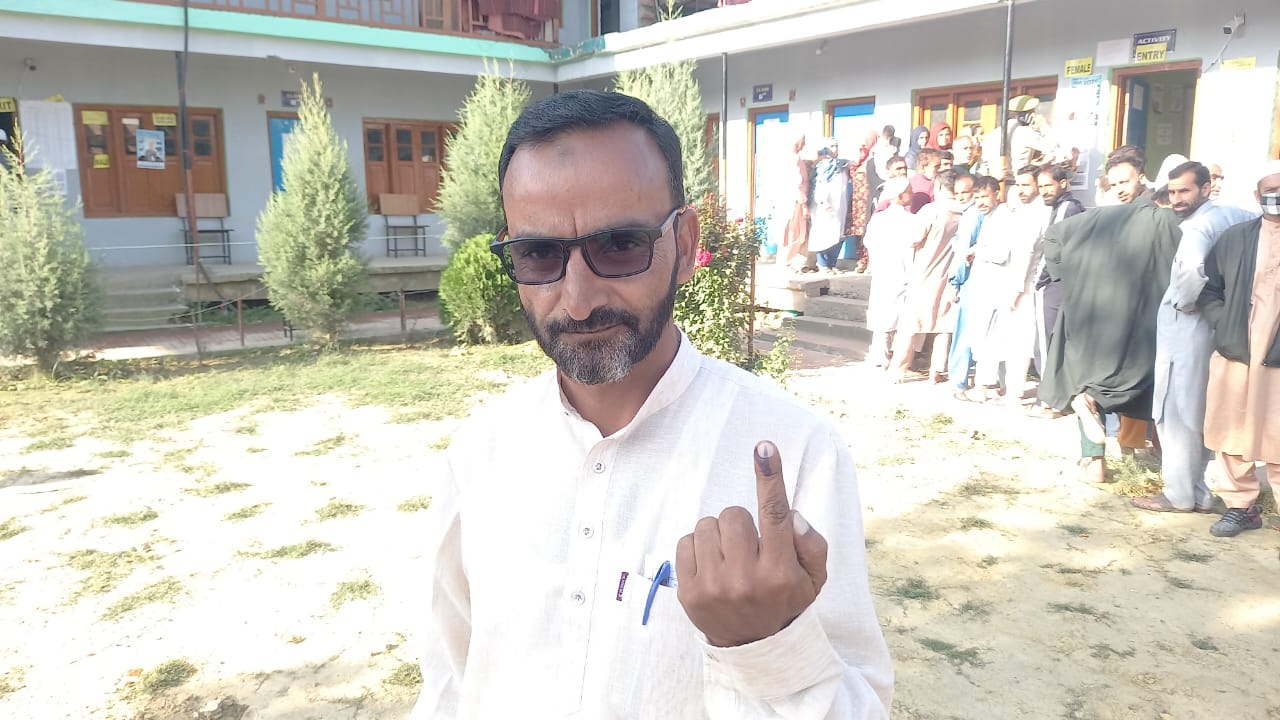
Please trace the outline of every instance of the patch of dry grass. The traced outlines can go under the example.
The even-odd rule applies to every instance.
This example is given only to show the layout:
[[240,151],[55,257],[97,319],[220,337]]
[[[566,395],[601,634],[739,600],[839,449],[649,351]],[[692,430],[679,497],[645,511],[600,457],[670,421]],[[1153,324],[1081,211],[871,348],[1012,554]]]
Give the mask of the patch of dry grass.
[[134,528],[158,518],[158,513],[150,507],[146,507],[136,511],[107,516],[99,521],[100,525],[115,526],[121,526],[129,528]]
[[197,485],[192,487],[184,488],[182,492],[198,497],[210,497],[233,492],[240,492],[252,486],[248,483],[227,481],[221,481],[216,483]]
[[431,501],[431,496],[422,495],[409,498],[403,501],[397,506],[397,510],[404,512],[412,512],[423,511],[429,509]]
[[103,620],[114,621],[126,614],[148,604],[161,603],[172,603],[177,597],[185,592],[185,588],[175,578],[167,577],[120,599],[107,608],[103,615]]
[[383,684],[407,688],[415,688],[422,685],[423,679],[419,665],[415,663],[403,662],[384,679]]
[[324,521],[337,518],[354,516],[360,514],[366,507],[366,506],[342,500],[332,499],[329,503],[315,511],[319,521]]
[[312,539],[303,542],[283,546],[271,550],[259,552],[245,552],[239,553],[243,556],[277,560],[282,559],[297,559],[307,557],[311,555],[337,551],[338,547],[326,542]]
[[113,552],[108,552],[95,549],[82,549],[64,555],[69,566],[87,573],[80,586],[71,599],[72,603],[85,595],[101,595],[113,590],[139,566],[150,562],[150,558],[135,549]]
[[333,609],[337,610],[347,603],[358,600],[366,599],[376,596],[380,591],[379,586],[368,579],[340,582],[330,599],[330,603]]
[[272,503],[261,503],[244,507],[232,512],[228,513],[224,516],[224,521],[239,521],[254,517],[262,513]]
[[196,674],[198,668],[186,659],[182,658],[167,661],[144,673],[140,676],[136,686],[137,690],[148,695],[154,695],[179,686],[183,684]]
[[29,526],[22,524],[17,517],[11,517],[0,523],[0,541],[9,539],[29,530]]

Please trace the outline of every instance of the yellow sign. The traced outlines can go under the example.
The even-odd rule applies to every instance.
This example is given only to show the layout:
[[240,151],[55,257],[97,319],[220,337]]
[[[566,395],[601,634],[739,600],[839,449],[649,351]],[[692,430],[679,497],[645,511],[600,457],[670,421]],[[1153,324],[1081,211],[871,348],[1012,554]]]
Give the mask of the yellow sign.
[[1135,52],[1135,63],[1142,64],[1160,63],[1166,61],[1167,51],[1167,43],[1155,43],[1151,44],[1138,46]]
[[110,168],[110,156],[107,154],[100,154],[94,154],[93,159],[93,168],[100,169]]
[[1067,60],[1065,66],[1065,76],[1069,78],[1074,77],[1084,77],[1093,74],[1093,57],[1080,58]]
[[[1222,64],[1223,69],[1236,70],[1255,69],[1257,60],[1256,57],[1243,57],[1224,60]],[[0,103],[2,103],[3,99],[0,99]]]
[[0,97],[0,112],[7,112],[9,113],[16,112],[16,102],[14,98],[10,97]]
[[153,113],[152,116],[153,125],[157,127],[172,127],[177,125],[176,115],[172,113]]
[[82,112],[82,124],[87,125],[109,125],[109,119],[107,111],[94,111],[86,110]]

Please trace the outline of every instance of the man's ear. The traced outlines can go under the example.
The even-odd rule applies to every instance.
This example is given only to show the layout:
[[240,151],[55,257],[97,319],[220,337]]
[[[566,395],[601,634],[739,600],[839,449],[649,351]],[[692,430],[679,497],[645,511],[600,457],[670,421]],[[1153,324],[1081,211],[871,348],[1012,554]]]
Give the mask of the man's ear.
[[697,253],[700,246],[700,222],[697,207],[691,205],[678,217],[676,239],[679,267],[677,273],[677,282],[682,284],[691,279],[695,266]]

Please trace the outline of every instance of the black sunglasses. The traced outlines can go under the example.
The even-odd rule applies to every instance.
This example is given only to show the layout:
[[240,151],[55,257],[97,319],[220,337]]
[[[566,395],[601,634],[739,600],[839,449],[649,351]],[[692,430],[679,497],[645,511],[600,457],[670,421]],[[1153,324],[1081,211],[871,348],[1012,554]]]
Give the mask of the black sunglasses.
[[571,239],[547,238],[509,238],[506,227],[499,232],[490,246],[491,251],[499,257],[506,272],[515,283],[526,285],[538,285],[554,283],[564,278],[572,246],[580,247],[587,266],[599,277],[612,279],[633,276],[647,271],[652,264],[654,243],[665,235],[668,227],[676,230],[678,217],[685,211],[683,206],[673,210],[662,224],[657,227],[608,229]]

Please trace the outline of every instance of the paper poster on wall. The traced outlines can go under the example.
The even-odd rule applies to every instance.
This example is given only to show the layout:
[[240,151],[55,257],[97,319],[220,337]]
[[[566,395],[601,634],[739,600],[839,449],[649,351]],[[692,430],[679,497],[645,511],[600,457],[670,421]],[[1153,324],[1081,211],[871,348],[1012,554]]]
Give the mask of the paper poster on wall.
[[1102,41],[1097,44],[1094,60],[1094,66],[1099,67],[1129,64],[1131,60],[1132,41],[1129,37],[1114,40]]
[[19,106],[19,119],[28,149],[26,156],[29,166],[56,169],[73,170],[78,167],[74,121],[74,115],[71,104],[65,102],[24,100]]
[[17,107],[15,98],[11,97],[0,97],[0,113],[7,113],[16,112],[16,107]]
[[110,155],[103,153],[97,153],[93,155],[93,169],[105,169],[110,168]]
[[[1257,57],[1243,57],[1227,59],[1223,61],[1221,67],[1225,70],[1246,70],[1256,68],[1257,62]],[[0,98],[1,103],[4,98]]]
[[1068,59],[1065,64],[1065,76],[1069,78],[1090,76],[1093,72],[1094,59],[1091,57]]
[[152,122],[155,127],[177,127],[177,116],[173,113],[152,113]]
[[165,169],[165,136],[163,131],[138,129],[136,133],[137,151],[137,167],[145,169]]
[[1156,145],[1166,146],[1173,144],[1173,126],[1169,123],[1161,123],[1156,126]]
[[1067,87],[1060,90],[1055,105],[1055,126],[1061,134],[1062,145],[1079,150],[1076,173],[1072,180],[1072,187],[1079,189],[1087,188],[1092,168],[1092,157],[1097,147],[1104,86],[1104,79],[1100,73],[1084,77],[1070,78]]

